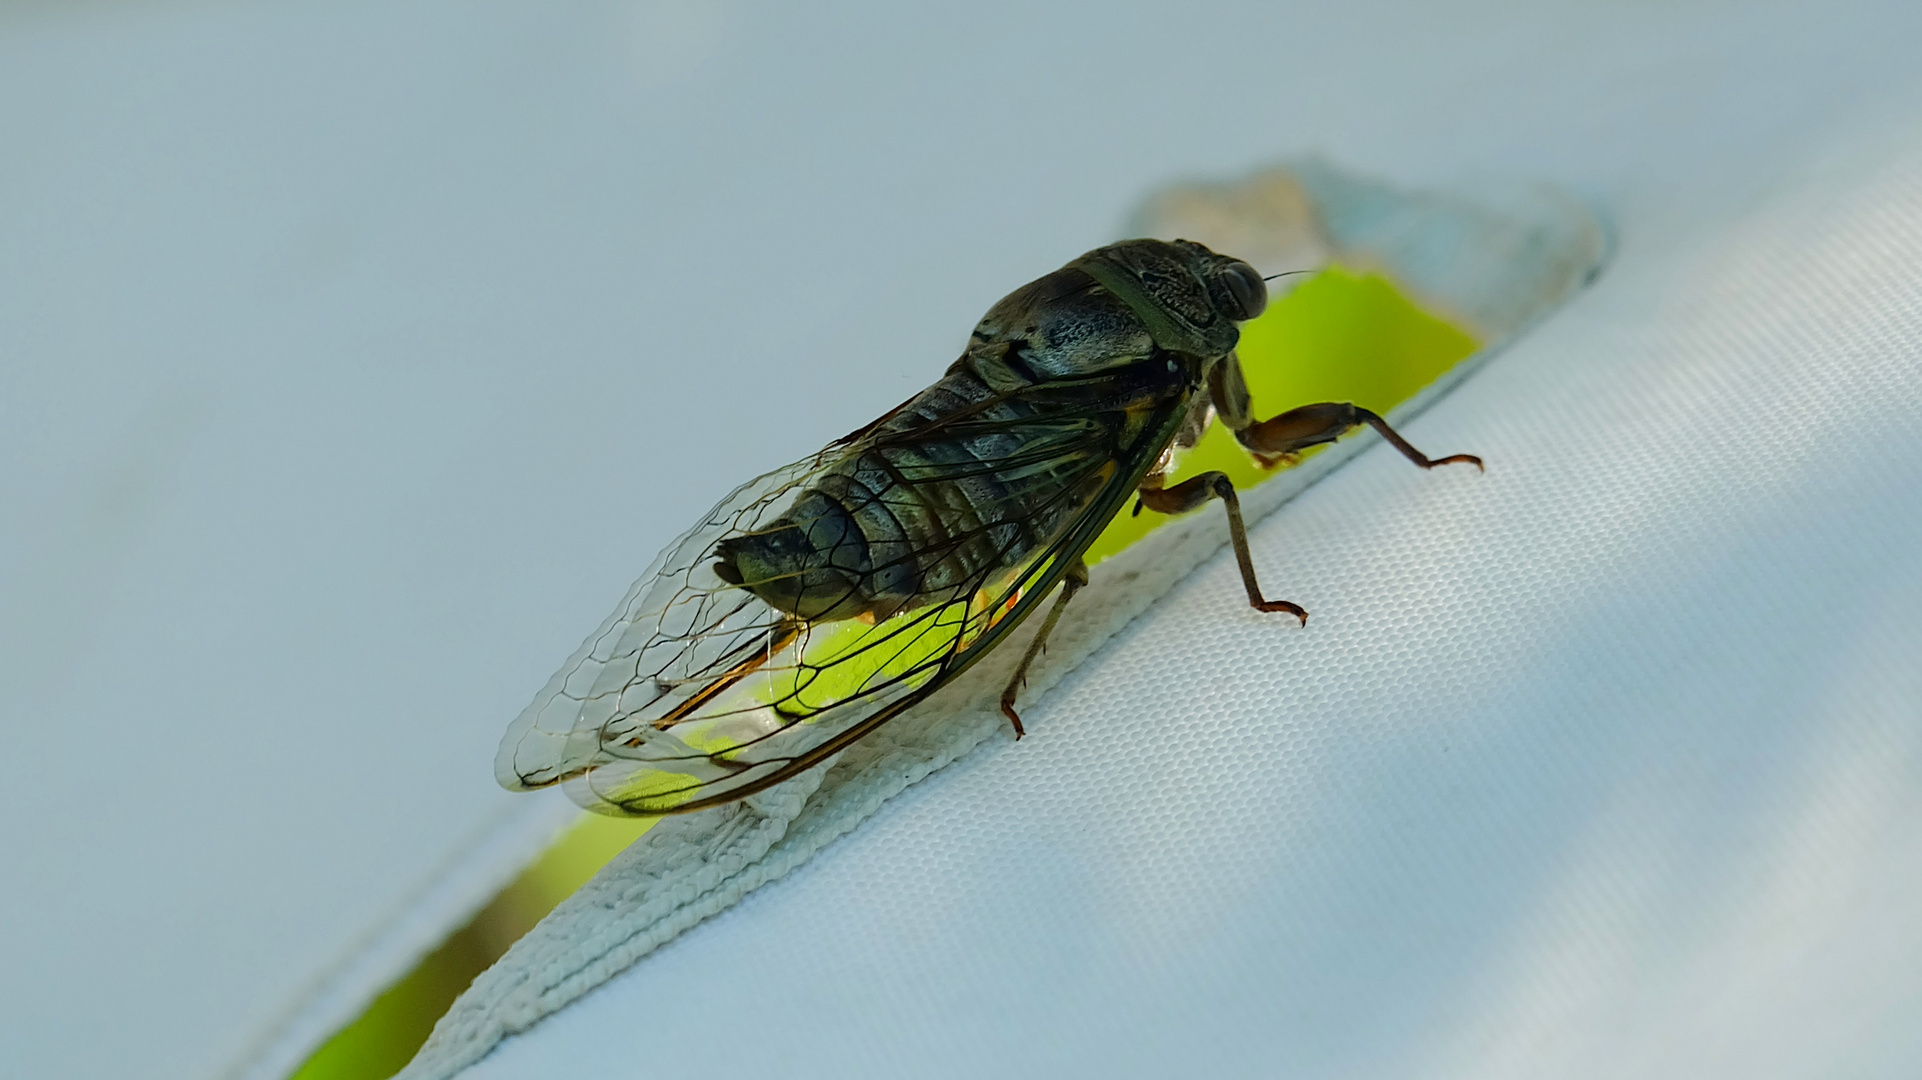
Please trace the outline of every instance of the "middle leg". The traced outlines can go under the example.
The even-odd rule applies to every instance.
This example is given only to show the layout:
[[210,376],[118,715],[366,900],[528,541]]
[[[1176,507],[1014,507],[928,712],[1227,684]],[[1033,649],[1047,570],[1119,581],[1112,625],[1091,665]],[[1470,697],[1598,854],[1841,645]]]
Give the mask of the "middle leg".
[[1139,491],[1134,513],[1138,514],[1143,507],[1165,514],[1184,513],[1197,508],[1211,498],[1218,498],[1223,502],[1228,517],[1231,542],[1251,607],[1264,612],[1282,611],[1295,615],[1305,627],[1308,615],[1304,608],[1289,601],[1264,599],[1260,590],[1254,568],[1236,491],[1228,476],[1218,471],[1209,471],[1167,488],[1159,486],[1157,475],[1152,475]]

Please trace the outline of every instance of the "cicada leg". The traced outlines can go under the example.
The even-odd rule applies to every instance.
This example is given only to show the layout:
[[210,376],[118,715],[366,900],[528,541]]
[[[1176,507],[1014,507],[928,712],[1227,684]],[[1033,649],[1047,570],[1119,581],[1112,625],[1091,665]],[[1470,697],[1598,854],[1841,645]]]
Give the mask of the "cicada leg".
[[1088,569],[1078,558],[1067,570],[1061,590],[1037,633],[1029,645],[1017,669],[1002,695],[1000,704],[1001,710],[1011,723],[1017,740],[1024,736],[1025,730],[1013,706],[1018,692],[1025,683],[1029,667],[1045,649],[1046,640],[1056,625],[1065,607],[1074,594],[1089,582]]
[[1234,433],[1242,445],[1262,459],[1283,458],[1315,445],[1333,442],[1353,428],[1365,424],[1375,429],[1406,458],[1424,469],[1451,463],[1471,463],[1484,470],[1482,459],[1473,454],[1457,454],[1437,459],[1429,459],[1396,432],[1378,414],[1350,403],[1327,402],[1303,406],[1280,414],[1268,420],[1250,424]]
[[1283,611],[1295,615],[1305,627],[1308,615],[1304,609],[1289,601],[1264,599],[1256,577],[1236,490],[1227,476],[1219,471],[1208,471],[1168,488],[1161,487],[1159,474],[1151,473],[1139,491],[1135,514],[1144,507],[1165,514],[1180,514],[1196,509],[1211,498],[1218,498],[1223,502],[1228,517],[1231,542],[1251,607],[1264,612]]

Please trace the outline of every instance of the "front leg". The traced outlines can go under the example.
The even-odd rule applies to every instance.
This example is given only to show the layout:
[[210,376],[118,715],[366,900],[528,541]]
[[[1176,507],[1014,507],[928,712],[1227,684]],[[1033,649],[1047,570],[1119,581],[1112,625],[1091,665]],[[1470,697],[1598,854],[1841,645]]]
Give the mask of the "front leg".
[[1305,627],[1308,612],[1292,602],[1264,600],[1257,581],[1235,488],[1226,475],[1218,471],[1205,472],[1169,488],[1161,487],[1161,473],[1157,470],[1149,474],[1140,490],[1134,512],[1137,516],[1143,507],[1165,514],[1180,514],[1197,508],[1211,498],[1219,498],[1224,504],[1228,518],[1231,542],[1251,606],[1263,612],[1285,611],[1296,616]]
[[1437,459],[1429,459],[1396,432],[1378,414],[1350,403],[1327,402],[1299,407],[1265,421],[1252,423],[1234,433],[1242,445],[1265,462],[1288,457],[1315,445],[1333,442],[1357,426],[1365,424],[1375,429],[1408,459],[1424,469],[1451,463],[1471,463],[1484,470],[1482,459],[1472,454],[1457,454]]

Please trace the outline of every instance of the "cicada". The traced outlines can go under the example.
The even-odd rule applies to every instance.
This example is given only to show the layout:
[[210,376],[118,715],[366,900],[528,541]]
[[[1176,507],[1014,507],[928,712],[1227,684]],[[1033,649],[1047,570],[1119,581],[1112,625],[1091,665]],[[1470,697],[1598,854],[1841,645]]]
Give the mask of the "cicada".
[[1375,414],[1349,403],[1311,403],[1258,422],[1235,352],[1240,324],[1265,309],[1268,286],[1251,264],[1188,241],[1139,240],[1101,247],[1008,294],[978,322],[961,357],[930,387],[818,453],[740,486],[668,549],[506,732],[496,762],[498,782],[514,791],[564,783],[575,801],[602,813],[644,815],[691,811],[740,799],[818,764],[929,696],[1002,643],[1052,595],[1052,603],[1001,700],[1017,739],[1023,734],[1015,697],[1055,623],[1089,576],[1082,556],[1108,523],[1126,508],[1178,515],[1219,499],[1250,605],[1308,620],[1298,604],[1265,598],[1257,582],[1234,485],[1218,471],[1167,484],[1169,461],[1217,419],[1257,458],[1270,465],[1368,424],[1420,467],[1481,460],[1466,453],[1429,460]]

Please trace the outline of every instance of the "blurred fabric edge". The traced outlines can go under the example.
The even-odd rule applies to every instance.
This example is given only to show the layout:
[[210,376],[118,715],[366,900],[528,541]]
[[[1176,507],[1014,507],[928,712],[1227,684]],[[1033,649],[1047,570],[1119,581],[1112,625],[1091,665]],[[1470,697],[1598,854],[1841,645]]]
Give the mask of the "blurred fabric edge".
[[[1050,1040],[1082,1070],[1128,1076],[1163,1072],[1204,1041],[1231,1064],[1299,1057],[1297,1023],[1211,1031],[1228,1014],[1292,1014],[1269,972],[1306,985],[1363,970],[1386,1015],[1421,1019],[1383,1047],[1358,1036],[1368,1020],[1342,1016],[1349,1076],[1912,1075],[1922,1064],[1922,921],[1906,903],[1922,875],[1922,635],[1906,614],[1922,596],[1922,364],[1922,158],[1912,146],[1826,166],[1737,220],[1720,242],[1692,251],[1649,236],[1617,273],[1658,275],[1661,295],[1631,279],[1543,329],[1420,431],[1419,441],[1489,454],[1489,486],[1432,493],[1383,453],[1259,530],[1255,559],[1342,594],[1343,629],[1281,645],[1232,617],[1223,558],[1145,615],[1038,710],[1082,735],[1008,755],[916,792],[821,862],[505,1045],[472,1074],[499,1077],[601,1071],[628,1060],[665,1073],[790,1065],[788,1075],[864,1075],[880,1061],[1022,1016],[953,1058],[918,1061],[922,1075],[978,1075]],[[773,1021],[742,1044],[692,1046],[650,1002],[666,986],[678,1000],[715,1001],[746,980],[771,1001],[805,997],[809,1014],[858,1015],[870,1047],[851,1062],[834,1054],[846,1031]],[[1302,897],[1316,861],[1365,862],[1390,899],[1354,920]],[[1205,774],[1230,757],[1246,768],[1216,779],[1178,826],[1138,802],[1156,772]],[[1061,867],[1098,864],[1147,828],[1162,830],[1100,897],[1062,888]],[[1059,960],[1102,953],[1102,941],[1198,935],[1152,964],[1134,949],[1104,955],[1104,978]],[[1305,799],[1338,855],[1291,846]],[[965,915],[932,921],[919,915],[944,891],[978,897]],[[1160,1029],[1113,1040],[1112,1017],[1173,1013]],[[1410,752],[1436,774],[1383,787]],[[1141,678],[1148,656],[1158,671],[1194,671],[1157,692]],[[1214,991],[1171,1004],[1167,980]],[[1287,716],[1275,745],[1247,739]],[[1407,939],[1438,922],[1455,941]],[[1173,867],[1200,863],[1197,880],[1169,882]],[[1318,704],[1306,720],[1267,703]],[[1438,868],[1423,836],[1459,861]],[[995,866],[992,882],[957,868]],[[1276,924],[1299,931],[1276,949]]]

